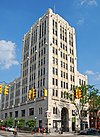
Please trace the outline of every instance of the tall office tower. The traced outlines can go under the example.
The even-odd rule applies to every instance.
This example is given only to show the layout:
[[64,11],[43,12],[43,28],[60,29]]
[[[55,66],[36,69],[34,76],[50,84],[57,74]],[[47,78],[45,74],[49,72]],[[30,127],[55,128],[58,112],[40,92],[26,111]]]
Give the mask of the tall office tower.
[[[20,92],[20,100],[17,106],[20,106],[13,109],[16,113],[17,117],[22,117],[26,119],[35,119],[37,128],[42,126],[46,127],[52,131],[56,128],[64,127],[63,128],[64,131],[70,131],[75,130],[75,126],[80,125],[79,115],[75,112],[76,108],[72,103],[73,95],[73,87],[78,85],[87,83],[87,77],[80,74],[77,70],[76,44],[76,38],[75,29],[69,25],[67,21],[65,21],[62,17],[57,14],[53,13],[53,12],[50,8],[45,15],[38,20],[24,36],[23,41],[22,60],[21,65],[21,69]],[[84,123],[86,125],[89,119],[86,117]],[[1,110],[4,112],[4,109]]]
[[[72,113],[73,105],[71,105],[70,100],[68,97],[68,92],[72,93],[72,97],[73,95],[72,90],[74,86],[78,84],[77,81],[78,78],[77,73],[76,46],[75,29],[69,25],[67,21],[65,21],[62,17],[57,14],[53,13],[54,12],[50,9],[49,9],[46,14],[35,23],[31,28],[28,33],[25,34],[23,40],[22,66],[22,99],[22,103],[26,102],[28,99],[28,92],[26,92],[32,89],[32,88],[36,90],[36,98],[34,98],[33,103],[34,111],[34,115],[37,119],[37,124],[41,127],[42,125],[46,126],[50,128],[56,127],[60,127],[64,124],[64,130],[71,130],[72,124]],[[43,97],[44,95],[44,89],[46,89],[48,93],[47,97]],[[86,77],[84,75],[84,81],[86,81]]]

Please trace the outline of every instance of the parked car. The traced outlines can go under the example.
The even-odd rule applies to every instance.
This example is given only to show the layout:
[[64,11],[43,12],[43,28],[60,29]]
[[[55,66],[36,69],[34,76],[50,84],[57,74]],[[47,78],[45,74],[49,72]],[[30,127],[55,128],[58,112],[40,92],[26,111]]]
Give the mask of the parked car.
[[98,131],[94,128],[90,128],[87,130],[87,134],[96,134],[97,132]]
[[81,130],[79,134],[84,135],[92,135],[97,133],[97,130],[94,128],[87,128],[89,129]]
[[9,131],[9,128],[11,127],[6,127],[5,130],[8,131]]
[[13,127],[11,127],[11,129],[10,127],[8,131],[14,132],[15,128]]
[[81,130],[79,134],[82,135],[87,135],[87,130]]
[[1,130],[5,130],[6,126],[1,126],[0,128]]

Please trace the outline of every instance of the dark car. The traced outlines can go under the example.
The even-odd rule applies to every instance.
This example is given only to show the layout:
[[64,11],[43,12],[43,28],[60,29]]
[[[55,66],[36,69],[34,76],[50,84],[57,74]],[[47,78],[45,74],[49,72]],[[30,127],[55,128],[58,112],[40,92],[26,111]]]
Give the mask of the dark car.
[[81,130],[79,134],[82,135],[87,135],[87,130]]
[[94,128],[90,128],[87,130],[87,134],[90,134],[88,135],[92,134],[96,134],[97,132],[98,131]]
[[90,129],[81,130],[80,133],[82,135],[92,135],[97,133],[97,130],[93,128],[88,128]]

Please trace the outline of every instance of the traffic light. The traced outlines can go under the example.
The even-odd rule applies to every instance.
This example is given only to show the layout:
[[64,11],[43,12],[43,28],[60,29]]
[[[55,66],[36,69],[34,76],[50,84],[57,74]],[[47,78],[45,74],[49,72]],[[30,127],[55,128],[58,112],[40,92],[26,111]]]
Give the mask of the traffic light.
[[31,99],[37,98],[36,97],[36,89],[32,88],[32,95]]
[[34,98],[36,98],[36,89],[34,89]]
[[47,89],[45,87],[44,89],[44,97],[46,97],[48,93]]
[[77,87],[74,91],[74,99],[78,99],[82,98],[82,90],[81,90],[78,88]]
[[31,100],[32,96],[32,91],[30,89],[28,92],[28,99]]
[[79,89],[77,87],[76,92],[76,99],[79,99]]
[[82,97],[82,90],[79,89],[79,99],[83,98]]
[[8,95],[9,88],[10,87],[6,86],[4,88],[4,94],[7,95]]
[[0,84],[0,95],[2,92],[2,84]]
[[36,97],[36,89],[32,88],[32,92],[31,99],[37,98]]
[[32,89],[28,91],[28,99],[30,100],[34,100],[32,99],[36,98],[36,89],[32,88]]
[[74,90],[74,99],[77,99],[76,94],[76,90]]

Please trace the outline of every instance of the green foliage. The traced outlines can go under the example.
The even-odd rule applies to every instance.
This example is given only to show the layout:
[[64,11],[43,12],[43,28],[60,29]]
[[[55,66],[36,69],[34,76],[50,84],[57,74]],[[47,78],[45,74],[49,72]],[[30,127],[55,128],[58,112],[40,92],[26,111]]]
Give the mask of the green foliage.
[[81,85],[80,88],[82,92],[82,98],[80,100],[81,105],[84,106],[87,102],[88,104],[88,85]]
[[100,110],[100,99],[99,90],[95,88],[94,87],[94,86],[90,87],[89,88],[89,101],[88,99],[89,105],[89,111],[92,112],[96,110]]
[[4,121],[2,119],[0,122],[0,126],[3,126],[4,125]]
[[20,129],[24,127],[25,127],[25,119],[17,119],[17,127]]
[[28,125],[32,130],[35,125],[35,121],[32,119],[31,119],[27,121],[26,124],[27,125]]
[[14,122],[14,119],[13,118],[9,118],[4,120],[3,119],[0,123],[0,126],[4,126],[3,125],[8,127],[12,127]]
[[12,127],[14,123],[14,119],[13,118],[9,118],[7,121],[7,125],[8,127]]
[[[84,107],[85,109],[87,102],[89,107],[89,109],[88,107],[87,112],[91,112],[92,111],[93,112],[95,110],[100,110],[100,97],[99,90],[94,87],[94,85],[81,85],[80,87],[76,86],[74,89],[74,90],[78,88],[82,91],[82,97],[80,99],[80,103],[81,111],[84,111]],[[79,109],[75,101],[75,99],[73,99],[72,101],[72,105],[73,103],[78,111],[79,111]]]

